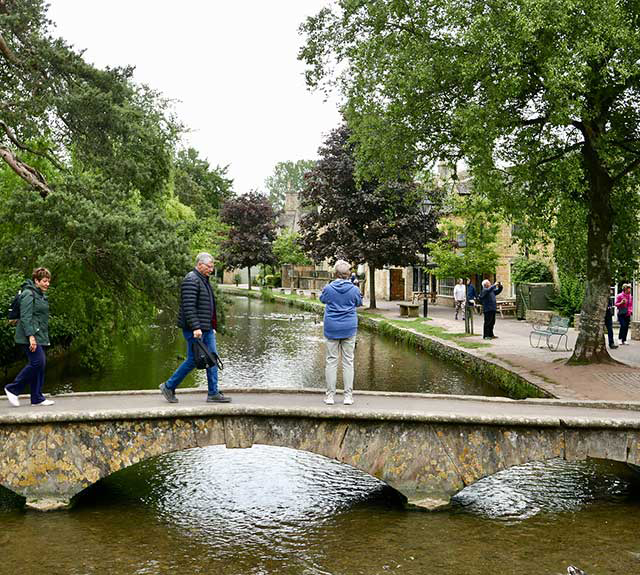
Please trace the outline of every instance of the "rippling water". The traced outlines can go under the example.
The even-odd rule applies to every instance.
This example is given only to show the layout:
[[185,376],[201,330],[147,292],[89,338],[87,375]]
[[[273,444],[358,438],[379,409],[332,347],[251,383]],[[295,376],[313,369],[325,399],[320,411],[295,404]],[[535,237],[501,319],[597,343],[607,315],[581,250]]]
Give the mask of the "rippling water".
[[[640,573],[640,508],[636,478],[625,466],[604,462],[569,463],[562,461],[534,463],[506,470],[468,487],[456,496],[451,510],[438,513],[406,511],[398,494],[379,481],[345,465],[312,454],[274,447],[258,446],[241,451],[215,446],[162,456],[116,473],[83,493],[72,511],[47,514],[22,511],[20,499],[6,491],[0,493],[0,575],[189,574],[258,575],[375,575],[391,573],[414,575],[553,575],[564,574],[569,564],[579,565],[591,575]],[[222,383],[235,386],[322,387],[323,345],[321,327],[314,316],[272,304],[238,298],[229,313],[229,331],[219,342],[227,366]],[[357,355],[356,388],[486,394],[489,390],[462,373],[413,350],[360,331]],[[122,345],[106,376],[77,375],[69,366],[59,366],[49,374],[51,388],[71,390],[154,387],[175,368],[184,345],[173,329],[155,327],[136,346]],[[195,386],[202,383],[199,375],[188,383]]]
[[[57,513],[18,512],[6,499],[1,514],[3,553],[0,572],[21,575],[37,573],[92,574],[220,573],[232,575],[294,574],[368,575],[390,573],[447,575],[459,573],[479,575],[565,573],[568,564],[578,564],[590,574],[640,573],[640,510],[631,478],[622,468],[595,462],[572,464],[560,461],[516,467],[474,484],[457,495],[452,511],[433,513],[405,510],[397,495],[377,480],[351,468],[316,455],[260,445],[246,450],[230,450],[218,445],[169,455],[125,469],[84,492],[73,511]],[[43,553],[30,553],[10,541],[22,541]]]
[[[218,337],[218,348],[225,365],[220,381],[220,387],[243,387],[324,388],[324,365],[325,347],[320,317],[288,306],[240,297],[233,297],[227,313],[227,328],[225,334]],[[55,393],[78,391],[142,389],[154,389],[171,375],[184,358],[186,351],[181,331],[174,327],[173,318],[162,318],[158,325],[152,326],[132,341],[120,342],[104,372],[91,374],[74,366],[73,359],[55,361],[48,367],[45,393]],[[401,343],[360,330],[355,353],[355,389],[455,394],[500,395],[500,391],[487,382],[479,381],[457,368]],[[206,387],[205,372],[194,372],[183,382],[183,387]]]

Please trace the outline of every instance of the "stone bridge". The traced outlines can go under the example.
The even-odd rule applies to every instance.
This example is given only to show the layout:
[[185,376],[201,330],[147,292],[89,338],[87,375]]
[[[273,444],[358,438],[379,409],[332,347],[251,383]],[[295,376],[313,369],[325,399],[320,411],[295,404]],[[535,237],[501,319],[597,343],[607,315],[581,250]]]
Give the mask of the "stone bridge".
[[365,392],[356,394],[354,406],[325,406],[318,391],[276,391],[244,390],[233,393],[233,404],[205,404],[205,392],[188,390],[179,393],[180,404],[166,404],[156,391],[72,394],[57,396],[55,406],[48,408],[23,407],[13,408],[0,401],[0,440],[3,456],[0,462],[0,484],[26,498],[27,507],[45,510],[68,507],[83,489],[112,473],[146,459],[174,451],[219,444],[232,448],[246,448],[256,444],[279,446],[315,453],[348,464],[380,479],[404,495],[410,505],[433,509],[448,505],[451,496],[474,481],[515,465],[554,458],[580,460],[588,457],[614,460],[640,465],[640,403],[612,404],[550,400],[515,401],[510,399]]

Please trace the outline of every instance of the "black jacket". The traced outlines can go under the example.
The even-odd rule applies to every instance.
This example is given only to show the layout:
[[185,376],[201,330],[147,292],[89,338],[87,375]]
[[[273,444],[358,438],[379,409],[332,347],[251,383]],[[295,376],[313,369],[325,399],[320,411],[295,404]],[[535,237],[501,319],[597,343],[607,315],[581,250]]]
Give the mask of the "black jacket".
[[180,309],[178,317],[178,326],[183,329],[194,330],[199,329],[203,331],[207,331],[213,329],[217,329],[217,322],[215,298],[209,282],[209,278],[200,273],[195,268],[184,277],[181,286],[181,296]]
[[479,296],[479,299],[482,304],[483,308],[483,312],[493,311],[497,311],[496,296],[502,292],[503,287],[502,285],[498,286],[493,285],[487,288],[483,288]]

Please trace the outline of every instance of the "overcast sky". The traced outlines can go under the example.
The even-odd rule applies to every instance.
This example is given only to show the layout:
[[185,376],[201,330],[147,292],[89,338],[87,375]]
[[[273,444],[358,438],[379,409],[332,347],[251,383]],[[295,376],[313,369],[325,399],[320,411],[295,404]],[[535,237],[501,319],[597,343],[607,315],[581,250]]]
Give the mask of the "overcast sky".
[[315,159],[324,135],[339,124],[336,102],[324,103],[322,94],[307,92],[303,76],[304,67],[296,58],[302,40],[297,31],[301,22],[327,4],[329,0],[113,0],[50,0],[50,17],[56,24],[57,33],[77,48],[86,50],[85,59],[99,67],[130,65],[136,66],[135,79],[180,102],[174,106],[178,116],[192,131],[186,140],[214,165],[228,165],[236,193],[244,193],[254,188],[264,189],[264,181],[278,161]]

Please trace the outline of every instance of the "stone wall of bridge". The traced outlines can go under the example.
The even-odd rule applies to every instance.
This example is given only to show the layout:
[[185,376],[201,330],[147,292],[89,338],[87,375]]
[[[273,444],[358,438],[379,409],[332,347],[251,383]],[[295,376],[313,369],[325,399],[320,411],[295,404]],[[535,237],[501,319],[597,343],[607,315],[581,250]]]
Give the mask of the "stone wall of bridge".
[[573,460],[591,457],[640,464],[640,431],[633,429],[600,429],[427,422],[244,415],[221,416],[106,420],[93,422],[50,422],[43,424],[13,424],[0,426],[0,442],[4,456],[0,462],[0,484],[25,497],[29,507],[45,510],[68,507],[76,495],[91,484],[119,470],[149,458],[184,449],[222,444],[230,448],[246,448],[256,444],[279,446],[316,453],[352,466],[384,481],[406,497],[409,504],[430,509],[446,506],[457,491],[481,478],[515,465],[558,457]]

